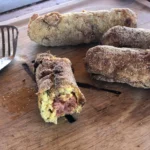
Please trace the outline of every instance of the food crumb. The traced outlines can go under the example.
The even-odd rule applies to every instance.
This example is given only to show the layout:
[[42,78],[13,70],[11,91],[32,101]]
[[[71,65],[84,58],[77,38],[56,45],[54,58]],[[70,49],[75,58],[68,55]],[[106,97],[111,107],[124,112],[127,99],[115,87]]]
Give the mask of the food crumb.
[[26,80],[24,79],[22,80],[23,84]]

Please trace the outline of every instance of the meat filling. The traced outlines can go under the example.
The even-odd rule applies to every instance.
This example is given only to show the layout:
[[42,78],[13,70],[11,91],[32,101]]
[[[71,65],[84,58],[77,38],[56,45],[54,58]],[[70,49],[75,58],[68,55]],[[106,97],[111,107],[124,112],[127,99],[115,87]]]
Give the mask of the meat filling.
[[77,107],[77,100],[75,96],[76,95],[71,94],[69,95],[68,93],[67,95],[56,97],[55,97],[53,105],[53,107],[56,111],[56,115],[57,117],[61,116],[65,114],[70,114],[74,112],[74,111]]

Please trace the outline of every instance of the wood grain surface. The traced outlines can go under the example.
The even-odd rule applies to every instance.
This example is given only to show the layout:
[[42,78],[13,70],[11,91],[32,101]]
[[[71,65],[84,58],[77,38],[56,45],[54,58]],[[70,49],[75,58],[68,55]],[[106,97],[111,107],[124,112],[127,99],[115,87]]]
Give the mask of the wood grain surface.
[[[91,80],[84,67],[83,59],[87,50],[94,45],[83,45],[71,47],[59,47],[53,48],[40,46],[33,42],[31,42],[27,35],[27,24],[26,24],[18,29],[20,32],[16,57],[10,65],[0,72],[0,150],[90,150],[150,150],[150,91],[148,90],[133,88],[125,84],[114,84],[103,82],[95,82]],[[36,54],[50,50],[53,55],[69,58],[72,62],[75,72],[74,72],[76,80],[80,82],[92,84],[100,87],[101,88],[116,90],[121,92],[121,94],[115,94],[107,91],[82,88],[81,89],[85,96],[87,101],[83,110],[80,115],[75,115],[77,121],[71,124],[64,118],[59,119],[57,126],[49,123],[46,123],[41,119],[37,104],[37,95],[36,97],[37,88],[35,83],[23,68],[21,64],[26,63],[32,68],[32,64],[31,61],[35,59]],[[138,15],[138,27],[150,28],[150,9],[148,6],[132,0],[121,1],[123,0],[95,0],[91,1],[85,0],[87,1],[82,1],[75,7],[67,8],[72,11],[87,9],[92,10],[117,7],[128,7],[135,11]],[[63,11],[66,12],[67,9]]]

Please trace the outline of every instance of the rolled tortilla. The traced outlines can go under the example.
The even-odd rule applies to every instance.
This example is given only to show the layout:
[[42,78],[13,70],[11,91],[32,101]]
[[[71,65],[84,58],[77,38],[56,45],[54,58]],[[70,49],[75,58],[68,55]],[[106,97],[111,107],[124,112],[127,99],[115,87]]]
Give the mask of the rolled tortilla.
[[100,39],[105,32],[110,28],[117,25],[132,27],[136,27],[137,23],[137,21],[136,14],[131,10],[127,8],[119,8],[115,9],[111,9],[110,11],[106,10],[92,11],[86,12],[88,11],[72,13],[61,14],[54,12],[41,16],[34,14],[30,19],[28,27],[28,34],[31,40],[35,41],[39,44],[46,46],[56,46],[73,45],[77,45],[83,43],[99,42]]
[[100,80],[110,82],[115,82],[126,83],[134,87],[145,88],[150,88],[150,49],[145,50],[141,49],[125,48],[119,48],[111,46],[97,46],[88,50],[86,54],[85,61],[87,71],[91,74],[93,79]]
[[105,45],[110,45],[118,47],[123,47],[140,48],[146,49],[150,48],[150,30],[146,29],[138,28],[131,28],[123,26],[117,26],[110,28],[103,36],[102,40],[102,44]]
[[49,53],[42,53],[37,55],[37,57],[35,61],[36,70],[35,72],[36,76],[36,80],[38,87],[38,103],[41,115],[45,122],[52,122],[56,124],[57,124],[57,119],[62,116],[66,114],[80,113],[85,102],[85,98],[83,94],[81,92],[77,85],[72,71],[71,64],[70,60],[66,58],[59,58],[54,56]]

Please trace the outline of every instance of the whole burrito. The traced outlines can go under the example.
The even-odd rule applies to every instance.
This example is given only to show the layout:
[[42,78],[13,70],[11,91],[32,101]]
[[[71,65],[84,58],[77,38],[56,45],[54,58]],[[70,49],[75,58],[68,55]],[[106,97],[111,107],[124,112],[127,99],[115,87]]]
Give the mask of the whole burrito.
[[137,48],[141,48],[145,49],[150,48],[150,30],[146,29],[138,28],[131,28],[123,26],[117,26],[110,28],[103,36],[102,41],[103,45],[110,45],[118,47],[128,47]]
[[145,88],[150,88],[150,49],[144,49],[146,50],[141,49],[129,48],[119,48],[111,46],[97,46],[88,50],[86,54],[85,61],[87,71],[91,74],[93,79],[111,82],[115,82],[126,83],[134,87]]
[[114,26],[119,25],[131,27],[136,27],[137,23],[136,14],[131,10],[127,8],[119,8],[115,9],[111,9],[110,11],[106,10],[93,11],[87,12],[88,11],[72,13],[60,14],[56,12],[49,13],[43,16],[39,16],[35,13],[30,19],[28,27],[28,34],[31,40],[35,41],[39,44],[46,46],[54,46],[73,45],[77,45],[83,43],[99,42],[100,39],[105,32],[110,28]]
[[79,113],[81,111],[83,106],[85,102],[85,98],[83,94],[81,92],[77,85],[72,71],[71,64],[70,60],[66,58],[59,58],[54,56],[49,53],[40,53],[42,54],[38,54],[35,63],[36,71],[35,69],[36,80],[38,87],[38,103],[41,115],[45,122],[51,122],[57,124],[57,120],[58,118],[67,114]]

